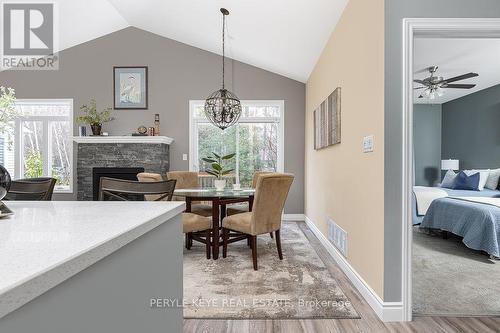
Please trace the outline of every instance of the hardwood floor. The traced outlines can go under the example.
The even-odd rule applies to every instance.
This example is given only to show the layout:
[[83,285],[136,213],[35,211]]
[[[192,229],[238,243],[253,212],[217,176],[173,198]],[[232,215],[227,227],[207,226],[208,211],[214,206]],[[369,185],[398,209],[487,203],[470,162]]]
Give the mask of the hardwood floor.
[[356,290],[328,253],[322,246],[319,241],[303,222],[298,222],[302,230],[320,257],[328,268],[332,275],[336,277],[339,284],[360,315],[362,319],[334,319],[276,320],[204,320],[194,319],[184,320],[184,333],[210,332],[219,333],[248,333],[252,332],[274,333],[296,333],[351,332],[427,332],[431,333],[444,332],[448,333],[455,332],[500,333],[500,317],[484,317],[462,318],[440,317],[415,317],[413,322],[405,323],[382,323],[377,316]]

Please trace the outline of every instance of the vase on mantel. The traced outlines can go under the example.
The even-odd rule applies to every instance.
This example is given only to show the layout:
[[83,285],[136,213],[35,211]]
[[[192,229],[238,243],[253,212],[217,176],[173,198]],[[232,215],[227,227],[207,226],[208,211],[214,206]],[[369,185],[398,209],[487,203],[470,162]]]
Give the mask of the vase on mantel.
[[103,124],[91,124],[90,127],[91,125],[92,134],[95,136],[99,136],[101,135],[102,125]]

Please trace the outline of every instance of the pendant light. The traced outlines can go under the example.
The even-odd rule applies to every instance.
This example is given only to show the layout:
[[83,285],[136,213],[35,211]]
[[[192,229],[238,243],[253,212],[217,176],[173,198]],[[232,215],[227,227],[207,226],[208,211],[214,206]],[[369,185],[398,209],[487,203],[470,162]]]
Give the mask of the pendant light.
[[205,101],[204,109],[206,117],[210,120],[211,123],[223,130],[235,124],[239,120],[242,110],[240,101],[236,95],[225,88],[225,83],[224,78],[225,70],[225,18],[229,13],[228,9],[222,8],[220,9],[223,19],[222,44],[222,89],[219,90],[211,94]]

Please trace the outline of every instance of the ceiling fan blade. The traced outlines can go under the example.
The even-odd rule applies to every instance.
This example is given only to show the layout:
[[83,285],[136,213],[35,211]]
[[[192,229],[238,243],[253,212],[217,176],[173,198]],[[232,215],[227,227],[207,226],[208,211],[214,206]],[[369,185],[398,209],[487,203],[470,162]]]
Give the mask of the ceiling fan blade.
[[470,78],[479,76],[479,74],[470,72],[472,73],[469,73],[458,76],[444,80],[443,83],[447,83],[454,82]]
[[463,89],[470,89],[475,87],[477,85],[475,84],[448,84],[442,87],[444,88],[448,88]]
[[412,80],[416,83],[423,84],[421,85],[426,85],[425,81],[417,79]]
[[425,89],[428,87],[416,87],[412,89],[415,89],[413,90]]

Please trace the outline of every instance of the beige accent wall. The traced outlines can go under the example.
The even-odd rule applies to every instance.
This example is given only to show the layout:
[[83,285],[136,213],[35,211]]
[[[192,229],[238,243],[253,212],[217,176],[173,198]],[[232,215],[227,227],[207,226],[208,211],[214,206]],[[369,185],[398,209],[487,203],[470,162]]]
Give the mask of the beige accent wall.
[[[348,251],[347,260],[376,293],[383,299],[384,291],[384,0],[350,0],[347,5],[340,20],[323,51],[306,85],[305,175],[305,213],[327,237],[327,225],[326,220],[329,216],[348,233]],[[315,152],[313,146],[313,110],[337,87],[342,87],[341,143]],[[363,136],[374,135],[375,149],[373,153],[362,153]]]

